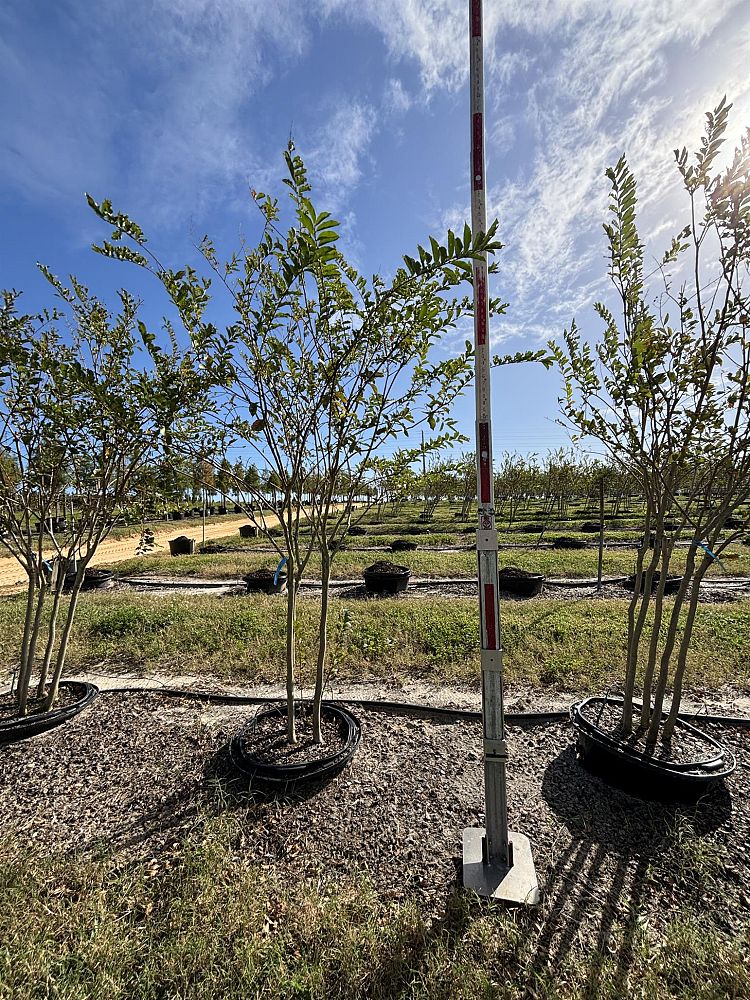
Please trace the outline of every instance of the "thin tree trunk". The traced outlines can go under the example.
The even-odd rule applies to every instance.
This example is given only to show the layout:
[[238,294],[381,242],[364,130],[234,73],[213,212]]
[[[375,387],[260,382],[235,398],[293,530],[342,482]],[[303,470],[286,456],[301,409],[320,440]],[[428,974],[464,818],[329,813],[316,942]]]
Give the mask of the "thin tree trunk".
[[700,583],[711,561],[704,560],[693,582],[693,589],[688,607],[685,625],[680,643],[678,657],[673,681],[672,700],[669,713],[663,727],[662,736],[664,742],[668,743],[673,735],[681,702],[683,681],[687,663],[687,659],[699,602],[699,589]]
[[658,651],[663,610],[664,594],[666,586],[668,570],[673,547],[671,543],[666,546],[666,550],[661,562],[660,570],[661,574],[654,602],[655,608],[648,658],[644,675],[640,727],[643,731],[649,726],[651,715],[651,701],[654,676]]
[[37,697],[41,699],[43,697],[52,656],[56,635],[56,626],[62,590],[62,580],[55,579],[52,584],[54,597],[51,611],[47,642],[40,672],[39,680],[37,688]]
[[54,705],[65,664],[68,645],[77,607],[78,598],[84,577],[85,569],[88,564],[88,557],[84,562],[80,562],[76,575],[71,593],[70,601],[65,619],[55,663],[55,667],[45,701],[42,710],[47,711]]
[[692,579],[695,563],[695,546],[689,552],[685,573],[671,613],[667,635],[661,657],[659,673],[654,694],[654,707],[646,743],[646,748],[651,750],[655,747],[661,722],[664,697],[669,676],[669,668],[675,646],[680,615],[688,588]]
[[296,588],[295,567],[290,553],[288,560],[287,619],[286,626],[286,683],[287,705],[287,737],[289,744],[297,743],[295,709],[295,697],[296,648],[295,643]]
[[602,584],[603,556],[604,540],[604,480],[602,476],[599,485],[599,514],[600,520],[599,543],[598,557],[597,580],[597,590],[601,592]]
[[[23,633],[15,695],[20,710],[21,700],[23,696],[24,712],[28,688],[27,666],[28,662],[28,650],[33,619],[34,599],[36,588],[35,578],[32,573],[29,578]],[[24,683],[26,690],[24,694]]]
[[623,711],[620,727],[623,735],[629,735],[633,729],[633,701],[641,638],[651,598],[651,585],[659,553],[655,549],[644,576],[643,567],[646,552],[645,541],[638,551],[633,595],[628,608],[628,639]]
[[21,699],[19,703],[19,715],[26,715],[28,692],[31,682],[36,654],[36,650],[42,615],[46,597],[47,587],[45,581],[41,577],[39,588],[36,607],[29,642],[23,689]]
[[315,686],[313,698],[313,739],[316,744],[323,744],[321,724],[321,709],[327,651],[327,626],[328,620],[331,562],[328,547],[324,543],[321,550],[322,566],[322,582],[321,605],[319,623],[319,639]]

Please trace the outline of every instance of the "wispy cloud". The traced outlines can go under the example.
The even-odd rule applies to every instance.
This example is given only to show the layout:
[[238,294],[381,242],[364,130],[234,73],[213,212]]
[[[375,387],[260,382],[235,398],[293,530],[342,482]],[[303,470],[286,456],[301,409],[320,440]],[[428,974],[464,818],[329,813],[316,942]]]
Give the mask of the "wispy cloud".
[[316,136],[307,154],[306,159],[312,177],[320,182],[325,197],[339,209],[346,197],[359,182],[363,172],[363,162],[376,129],[377,116],[374,108],[366,103],[346,98],[336,102],[322,127],[316,130]]
[[0,50],[0,74],[6,95],[24,94],[23,106],[2,105],[5,135],[0,158],[0,173],[31,197],[79,198],[84,189],[114,193],[167,219],[174,208],[188,205],[198,213],[226,190],[227,184],[264,171],[262,156],[243,115],[249,98],[270,79],[273,72],[303,53],[309,41],[308,30],[293,0],[277,0],[272,6],[252,0],[178,0],[117,0],[107,3],[58,4],[53,42],[47,52],[38,52],[31,72],[27,55],[35,49],[29,20],[7,14]]
[[[607,184],[603,171],[625,153],[638,179],[643,234],[668,243],[668,225],[682,216],[672,149],[686,142],[691,149],[697,144],[705,110],[714,106],[725,91],[735,101],[734,136],[750,119],[750,88],[745,67],[750,57],[750,10],[741,4],[701,2],[692,5],[624,3],[612,5],[561,1],[537,5],[503,4],[490,46],[496,68],[503,63],[497,52],[507,31],[522,31],[522,44],[535,50],[526,98],[488,75],[488,176],[495,179],[488,192],[488,215],[498,217],[506,246],[498,285],[513,307],[501,326],[535,339],[567,324],[573,314],[607,291],[600,226],[606,215]],[[469,212],[466,202],[445,213],[441,222],[455,225]],[[508,162],[509,143],[514,150],[513,164]],[[421,58],[415,46],[411,58]]]

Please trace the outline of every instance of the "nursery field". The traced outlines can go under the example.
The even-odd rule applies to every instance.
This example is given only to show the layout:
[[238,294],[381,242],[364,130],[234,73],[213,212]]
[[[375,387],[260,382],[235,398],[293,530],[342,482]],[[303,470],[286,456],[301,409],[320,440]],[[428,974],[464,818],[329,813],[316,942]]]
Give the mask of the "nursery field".
[[[411,504],[393,510],[353,512],[353,528],[332,565],[332,578],[339,581],[361,578],[364,569],[399,540],[414,543],[417,550],[394,553],[395,562],[409,566],[415,578],[463,578],[475,576],[474,525],[457,517],[460,507],[443,503],[428,523],[419,522],[420,506]],[[512,565],[553,578],[588,579],[598,575],[598,532],[582,531],[580,527],[595,525],[588,507],[572,505],[567,517],[537,522],[535,533],[528,530],[529,519],[539,515],[537,507],[521,511],[512,525],[499,522],[500,567]],[[234,533],[221,536],[212,530],[212,551],[202,555],[197,544],[195,555],[171,558],[163,540],[155,552],[144,557],[118,558],[117,564],[102,562],[124,575],[156,574],[177,577],[201,577],[212,580],[232,580],[263,566],[275,566],[278,558],[267,538],[241,539],[235,526]],[[633,572],[643,515],[636,510],[618,516],[616,530],[606,518],[602,567],[604,576],[621,577]],[[706,579],[725,577],[750,577],[750,548],[740,536],[711,568]],[[672,565],[676,574],[684,568],[688,550],[686,542],[675,548]],[[320,578],[320,559],[313,551],[304,575],[312,579]],[[562,537],[586,544],[585,548],[554,548],[554,540]]]
[[[689,211],[679,224],[655,157],[706,93],[730,82],[744,25],[713,17],[701,36],[671,16],[493,13],[485,96],[483,0],[469,0],[468,85],[454,54],[453,4],[391,4],[382,46],[372,9],[341,18],[333,5],[283,5],[261,20],[254,4],[159,5],[155,18],[65,18],[10,18],[12,63],[28,69],[17,111],[39,117],[28,83],[71,76],[45,64],[59,50],[121,127],[98,129],[111,155],[75,157],[79,87],[53,94],[62,154],[42,186],[59,196],[73,174],[102,232],[92,235],[99,266],[141,272],[130,290],[112,272],[103,297],[66,266],[83,260],[61,207],[26,217],[28,197],[12,198],[21,276],[36,228],[50,256],[28,289],[5,288],[0,304],[0,1000],[750,1000],[750,130],[727,158],[729,96],[707,112],[699,151],[673,150]],[[461,190],[438,146],[450,142],[462,90],[469,94],[471,219],[388,259],[402,237],[430,218],[451,219]],[[512,121],[512,158],[495,86],[536,97]],[[595,175],[609,181],[604,247],[594,246]],[[282,200],[267,166],[268,142],[284,132]],[[546,57],[517,69],[513,45],[536,34]],[[14,142],[20,174],[39,181],[31,143]],[[651,182],[642,189],[630,167],[646,137]],[[587,79],[597,80],[606,129],[586,105]],[[612,286],[589,306],[598,258]],[[264,189],[245,183],[240,164],[249,149]],[[28,121],[8,134],[49,138],[44,121]],[[292,99],[309,167],[286,127]],[[402,191],[433,153],[442,168]],[[566,212],[543,225],[550,190]],[[239,182],[251,200],[232,223]],[[671,89],[688,75],[692,85],[682,105]],[[493,435],[492,384],[503,393]],[[648,230],[637,224],[639,203],[648,205]],[[586,169],[566,169],[573,148]]]
[[[509,806],[511,823],[531,836],[543,897],[538,910],[507,912],[460,890],[460,829],[482,823],[481,725],[458,718],[440,721],[356,709],[364,728],[363,744],[348,769],[316,793],[270,798],[241,784],[227,758],[227,740],[254,709],[167,697],[155,690],[104,693],[81,716],[46,735],[8,749],[6,762],[21,778],[0,783],[0,997],[243,997],[260,996],[579,1000],[629,996],[713,1000],[750,996],[750,900],[742,845],[750,833],[747,732],[715,729],[732,747],[740,765],[724,790],[694,805],[660,806],[614,791],[579,767],[567,722],[510,728]],[[268,539],[240,539],[237,528],[246,519],[230,516],[207,525],[208,552],[173,558],[162,549],[179,532],[200,538],[200,523],[160,526],[154,553],[135,558],[132,537],[115,538],[98,562],[116,572],[111,588],[82,593],[68,649],[68,673],[131,689],[141,684],[249,692],[282,690],[285,667],[285,595],[248,594],[239,582],[244,573],[279,562]],[[427,524],[419,521],[419,506],[362,517],[334,562],[326,697],[354,697],[358,689],[396,700],[417,689],[425,702],[478,704],[480,672],[473,530],[446,505]],[[633,570],[639,513],[605,531],[602,593],[595,592],[598,550],[584,508],[530,531],[532,510],[500,529],[500,562],[545,574],[549,582],[534,599],[500,596],[508,702],[557,706],[585,693],[617,691],[624,671],[628,594],[617,581]],[[750,548],[738,540],[710,570],[691,644],[685,682],[692,704],[744,703],[750,689]],[[320,561],[311,557],[297,610],[298,684],[304,693],[313,685],[317,644]],[[382,557],[410,567],[413,581],[404,595],[368,599],[361,581],[364,568]],[[0,597],[0,662],[9,677],[23,626],[24,596]],[[584,549],[552,548],[559,535],[588,543]],[[389,551],[397,539],[417,543],[414,551]],[[674,568],[683,568],[688,549],[675,549]]]

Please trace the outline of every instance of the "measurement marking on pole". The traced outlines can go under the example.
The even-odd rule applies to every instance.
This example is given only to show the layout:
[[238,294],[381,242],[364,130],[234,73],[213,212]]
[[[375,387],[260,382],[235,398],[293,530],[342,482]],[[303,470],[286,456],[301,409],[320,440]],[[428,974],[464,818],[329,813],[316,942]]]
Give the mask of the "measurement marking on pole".
[[474,267],[474,273],[476,300],[476,332],[478,345],[484,345],[487,341],[487,316],[486,293],[486,271],[484,262],[477,262]]
[[480,112],[472,115],[473,130],[472,153],[472,162],[473,186],[474,190],[483,190],[483,173],[484,169],[483,156],[483,114]]
[[482,34],[482,12],[480,0],[471,0],[471,36],[474,38],[479,38]]
[[491,471],[489,459],[489,450],[490,446],[489,435],[489,426],[488,422],[480,422],[478,426],[479,444],[480,499],[482,504],[486,504],[492,502],[491,475]]
[[486,649],[490,650],[494,650],[498,649],[497,642],[496,611],[495,589],[493,583],[484,583],[484,609],[486,640]]

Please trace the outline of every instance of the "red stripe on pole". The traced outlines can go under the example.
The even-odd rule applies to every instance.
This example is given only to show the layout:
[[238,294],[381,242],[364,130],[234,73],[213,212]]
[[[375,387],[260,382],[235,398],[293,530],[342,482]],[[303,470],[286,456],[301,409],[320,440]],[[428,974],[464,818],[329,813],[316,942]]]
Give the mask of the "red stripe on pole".
[[488,505],[491,501],[491,475],[489,455],[489,424],[486,422],[481,422],[478,427],[480,452],[479,459],[479,468],[480,502]]
[[472,181],[474,190],[483,190],[484,185],[483,166],[483,113],[475,113],[472,117]]
[[486,641],[486,649],[491,650],[497,649],[496,604],[494,586],[491,582],[484,585],[484,609]]
[[482,36],[482,5],[481,0],[471,0],[471,10],[470,14],[471,20],[471,35],[474,39]]
[[475,309],[476,311],[476,324],[477,345],[480,346],[487,344],[487,317],[486,294],[486,283],[485,270],[482,263],[476,263],[474,267],[474,276],[476,295]]

